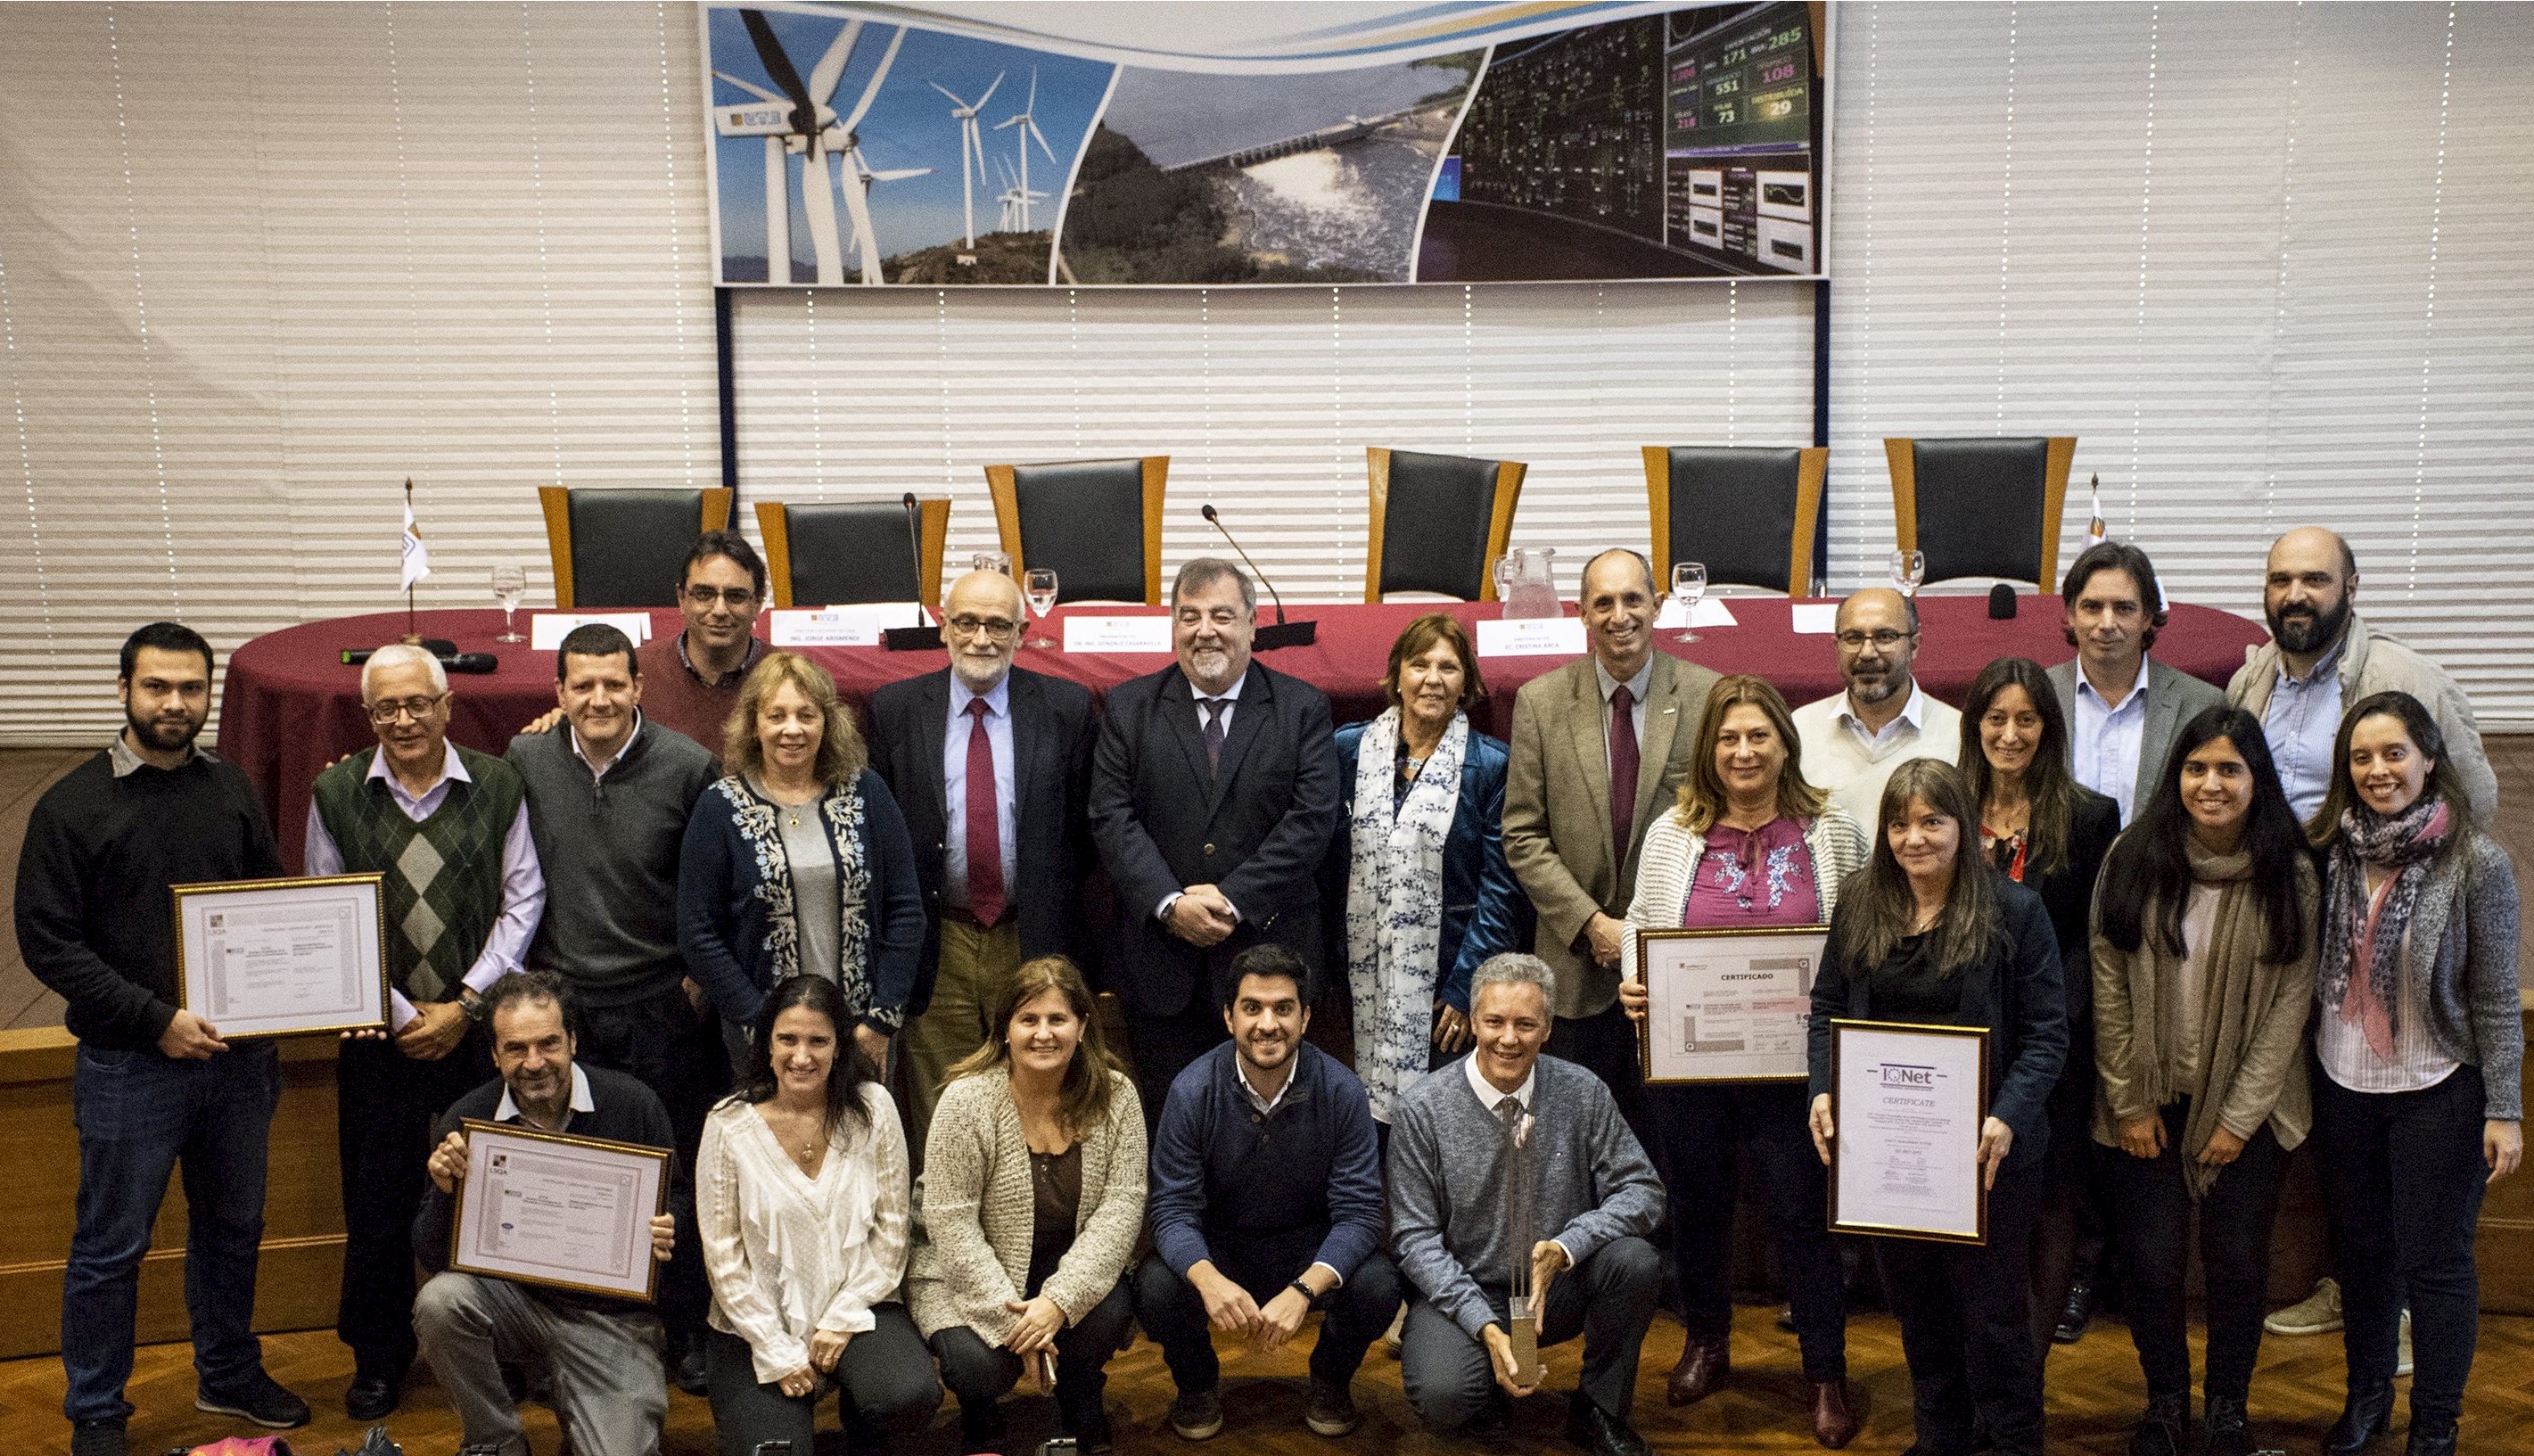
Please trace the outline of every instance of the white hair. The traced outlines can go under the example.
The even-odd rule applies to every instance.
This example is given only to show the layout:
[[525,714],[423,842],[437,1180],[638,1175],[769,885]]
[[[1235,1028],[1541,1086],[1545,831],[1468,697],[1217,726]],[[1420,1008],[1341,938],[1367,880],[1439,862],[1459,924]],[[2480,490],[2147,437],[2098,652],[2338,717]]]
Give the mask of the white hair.
[[1473,973],[1470,995],[1473,1008],[1481,990],[1490,985],[1520,986],[1531,985],[1538,988],[1544,1006],[1553,1005],[1555,975],[1554,969],[1538,956],[1521,952],[1503,952],[1488,958]]
[[445,668],[437,657],[417,646],[401,643],[394,643],[378,648],[363,665],[361,680],[361,693],[365,702],[370,698],[373,675],[379,671],[418,664],[426,669],[434,694],[446,694],[449,690]]

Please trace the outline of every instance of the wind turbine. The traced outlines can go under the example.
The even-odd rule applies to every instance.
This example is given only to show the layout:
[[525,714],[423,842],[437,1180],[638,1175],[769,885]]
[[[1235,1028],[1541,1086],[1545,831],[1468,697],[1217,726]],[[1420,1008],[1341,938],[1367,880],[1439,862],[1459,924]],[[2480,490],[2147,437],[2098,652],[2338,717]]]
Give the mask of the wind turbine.
[[765,142],[768,281],[790,282],[789,155],[803,155],[804,209],[814,243],[817,284],[844,283],[843,251],[836,213],[835,177],[827,168],[830,154],[841,154],[846,207],[853,221],[862,283],[881,283],[877,246],[866,200],[870,183],[927,174],[932,168],[874,170],[864,158],[855,129],[871,107],[895,59],[907,31],[900,26],[851,113],[840,120],[830,103],[864,24],[860,19],[847,22],[805,83],[760,11],[743,10],[740,16],[761,62],[780,94],[718,70],[715,76],[764,102],[714,108],[717,130],[722,136],[762,136]]
[[1028,232],[1028,210],[1033,202],[1046,200],[1049,195],[1030,191],[1018,180],[1010,161],[997,157],[996,164],[1006,184],[1006,189],[997,199],[1001,206],[998,232]]
[[954,103],[952,118],[960,129],[963,181],[963,212],[965,248],[973,253],[975,246],[973,194],[977,180],[992,181],[987,174],[986,156],[977,116],[1006,74],[998,71],[998,75],[975,103],[967,102],[936,82],[927,83]]
[[1029,210],[1033,199],[1044,199],[1047,195],[1032,193],[1029,186],[1029,144],[1034,138],[1053,164],[1057,158],[1033,119],[1037,71],[1033,68],[1028,99],[1023,110],[995,127],[998,131],[1018,125],[1023,129],[1019,136],[1018,231],[1030,231]]

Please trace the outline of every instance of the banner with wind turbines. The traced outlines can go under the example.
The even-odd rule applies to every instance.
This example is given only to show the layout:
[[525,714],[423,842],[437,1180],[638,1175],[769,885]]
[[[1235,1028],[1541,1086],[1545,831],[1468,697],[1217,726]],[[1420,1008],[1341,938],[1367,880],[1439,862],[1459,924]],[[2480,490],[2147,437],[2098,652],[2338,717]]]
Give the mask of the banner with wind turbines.
[[1636,0],[1490,0],[1445,5],[1357,0],[1307,6],[1205,3],[702,3],[716,282],[729,286],[1327,284],[1825,275],[1826,7],[1789,0],[1685,7]]

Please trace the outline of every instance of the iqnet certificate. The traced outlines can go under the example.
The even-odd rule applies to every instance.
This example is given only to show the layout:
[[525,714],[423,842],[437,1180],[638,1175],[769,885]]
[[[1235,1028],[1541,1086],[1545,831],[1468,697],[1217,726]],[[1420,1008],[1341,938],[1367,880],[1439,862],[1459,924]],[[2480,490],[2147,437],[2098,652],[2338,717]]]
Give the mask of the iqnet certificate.
[[1831,1223],[1835,1231],[1979,1244],[1985,1243],[1985,1197],[1977,1155],[1986,1103],[1986,1029],[1843,1020],[1833,1022],[1833,1160]]

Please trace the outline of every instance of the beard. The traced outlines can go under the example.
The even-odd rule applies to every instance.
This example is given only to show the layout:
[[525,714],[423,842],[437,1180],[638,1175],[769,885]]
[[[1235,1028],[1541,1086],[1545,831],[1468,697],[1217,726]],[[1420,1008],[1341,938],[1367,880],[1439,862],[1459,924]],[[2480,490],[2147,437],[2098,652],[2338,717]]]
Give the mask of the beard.
[[136,714],[127,706],[127,721],[135,742],[151,752],[178,753],[190,747],[204,727],[208,716],[197,718],[187,713],[179,722],[156,717],[146,719]]
[[2266,612],[2267,624],[2281,648],[2289,652],[2304,653],[2320,650],[2340,637],[2350,617],[2351,606],[2345,594],[2330,608],[2312,608],[2309,615],[2287,617],[2277,611]]
[[1863,703],[1877,703],[1887,700],[1912,680],[1908,673],[1888,668],[1877,676],[1869,677],[1862,676],[1849,680],[1848,690],[1856,702]]

